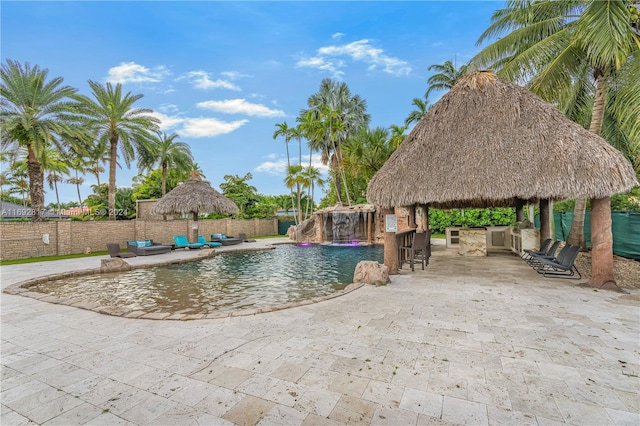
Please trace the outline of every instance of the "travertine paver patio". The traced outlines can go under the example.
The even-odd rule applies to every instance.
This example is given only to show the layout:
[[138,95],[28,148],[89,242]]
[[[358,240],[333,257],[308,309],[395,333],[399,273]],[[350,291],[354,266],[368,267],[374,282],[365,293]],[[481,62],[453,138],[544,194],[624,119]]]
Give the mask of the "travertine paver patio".
[[[427,270],[393,276],[390,286],[366,287],[325,302],[251,316],[191,321],[160,321],[122,318],[2,293],[1,425],[31,424],[274,424],[334,425],[338,424],[409,425],[452,424],[593,424],[640,424],[640,294],[636,289],[627,295],[576,287],[573,281],[541,278],[515,256],[505,254],[483,258],[462,258],[437,249]],[[96,268],[99,257],[45,263],[1,267],[2,287],[40,275],[80,268]],[[162,256],[192,256],[192,252],[137,258],[134,262],[158,262]]]

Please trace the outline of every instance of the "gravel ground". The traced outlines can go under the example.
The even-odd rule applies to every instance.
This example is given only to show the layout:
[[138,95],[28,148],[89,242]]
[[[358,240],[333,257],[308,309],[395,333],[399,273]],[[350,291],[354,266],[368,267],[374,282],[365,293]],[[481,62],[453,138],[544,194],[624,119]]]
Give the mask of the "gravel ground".
[[[614,256],[614,275],[619,287],[631,287],[640,288],[640,261],[637,261],[617,256]],[[578,258],[576,260],[576,265],[584,278],[591,278],[591,252],[584,252],[579,254]]]

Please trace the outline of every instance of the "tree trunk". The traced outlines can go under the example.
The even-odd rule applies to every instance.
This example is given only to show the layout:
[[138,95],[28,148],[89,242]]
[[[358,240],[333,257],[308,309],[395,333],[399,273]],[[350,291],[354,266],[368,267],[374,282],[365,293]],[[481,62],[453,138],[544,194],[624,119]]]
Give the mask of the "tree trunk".
[[539,243],[539,247],[542,247],[543,242],[550,237],[549,214],[549,199],[540,199],[539,203],[540,211],[540,228]]
[[167,164],[168,163],[164,162],[162,164],[162,181],[161,185],[162,185],[161,189],[161,193],[162,197],[164,197],[166,193],[166,182],[167,168]]
[[108,201],[109,215],[109,220],[116,220],[115,212],[116,204],[116,175],[117,153],[118,141],[117,137],[113,137],[110,142],[110,152],[109,175]]
[[611,227],[612,221],[611,216],[610,201],[609,197],[598,199],[592,199],[591,228],[592,256],[592,265],[591,278],[587,284],[591,287],[614,289],[618,289],[613,273],[613,254],[612,250],[613,242]]
[[522,222],[525,220],[524,213],[524,203],[522,199],[517,198],[516,197],[515,202],[516,222]]
[[76,169],[75,175],[76,173],[76,181],[77,193],[79,201],[79,203],[81,214],[82,212],[82,207],[83,205],[80,190],[80,183],[78,175],[78,171]]
[[298,182],[296,183],[297,187],[297,193],[298,213],[298,218],[300,224],[303,220],[302,215],[301,196],[300,183]]
[[27,168],[29,176],[29,190],[31,201],[31,205],[33,212],[32,221],[36,222],[41,221],[45,218],[42,215],[44,208],[44,176],[39,162],[30,143],[27,147],[28,154],[27,159]]
[[[57,209],[57,213],[61,212],[60,211],[60,208],[59,193],[57,186],[57,180],[54,180],[54,186],[56,197]],[[54,172],[54,179],[58,178],[57,177]]]
[[[600,135],[606,103],[606,95],[605,97],[606,83],[602,70],[597,70],[593,73],[596,80],[596,91],[589,132]],[[569,234],[567,238],[567,242],[574,245],[579,245],[582,249],[586,249],[586,243],[584,233],[584,220],[586,209],[586,199],[576,199],[572,224]]]

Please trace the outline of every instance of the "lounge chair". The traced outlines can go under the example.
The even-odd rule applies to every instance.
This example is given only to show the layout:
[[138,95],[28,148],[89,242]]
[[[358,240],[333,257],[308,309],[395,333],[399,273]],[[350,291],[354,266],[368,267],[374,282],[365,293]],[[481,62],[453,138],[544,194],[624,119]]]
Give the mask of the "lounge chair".
[[541,250],[537,251],[533,250],[526,250],[522,257],[529,265],[535,264],[538,257],[543,257],[553,259],[558,248],[562,241],[554,241],[546,250]]
[[125,258],[136,257],[136,254],[132,252],[122,252],[119,244],[117,243],[108,243],[107,246],[110,256],[110,257],[115,258]]
[[553,242],[552,238],[548,238],[541,245],[539,250],[527,249],[523,250],[523,253],[521,257],[525,260],[526,260],[531,257],[531,255],[535,254],[540,255],[547,255],[547,253]]
[[239,244],[243,242],[243,240],[239,238],[235,238],[233,237],[227,236],[224,234],[212,234],[211,237],[211,241],[215,242],[219,242],[224,246]]
[[[575,261],[580,251],[580,246],[570,246],[559,255],[557,261],[541,258],[536,268],[536,272],[543,274],[544,277],[565,277],[575,279],[580,279],[582,278],[581,274],[575,265]],[[573,276],[576,274],[577,272],[577,276]]]
[[182,248],[197,249],[201,248],[206,244],[198,243],[189,243],[189,242],[186,236],[182,235],[178,235],[173,237],[174,241],[176,245],[176,248]]
[[204,245],[206,245],[212,248],[214,247],[218,247],[222,246],[222,243],[214,241],[206,241],[203,235],[198,235],[198,243],[200,243]]
[[127,248],[128,252],[133,253],[139,256],[153,255],[158,254],[168,253],[172,251],[172,246],[168,245],[164,245],[155,243],[151,240],[138,240],[134,241],[127,241]]
[[239,233],[238,236],[239,239],[243,240],[243,242],[256,242],[256,240],[254,239],[247,239],[247,235],[244,233]]
[[426,265],[428,265],[430,254],[430,249],[429,245],[430,241],[430,231],[419,233],[414,234],[411,246],[403,246],[399,248],[400,254],[400,268],[401,270],[404,263],[409,263],[413,272],[414,270],[414,264],[420,263],[423,271]]
[[566,243],[560,251],[556,257],[555,252],[554,246],[558,247],[555,243],[549,251],[549,255],[534,255],[529,259],[527,261],[528,264],[534,268],[538,266],[541,260],[545,260],[558,263],[563,261],[566,256],[569,252],[569,250],[573,245]]

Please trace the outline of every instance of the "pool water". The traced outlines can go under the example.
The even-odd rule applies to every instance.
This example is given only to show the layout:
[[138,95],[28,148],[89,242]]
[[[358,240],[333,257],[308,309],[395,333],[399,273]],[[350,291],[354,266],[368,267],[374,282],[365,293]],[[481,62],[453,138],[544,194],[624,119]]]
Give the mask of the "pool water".
[[166,312],[186,314],[205,314],[223,310],[233,310],[264,307],[305,300],[329,294],[342,289],[352,282],[356,264],[363,260],[383,261],[383,246],[331,246],[325,245],[299,246],[286,244],[278,246],[272,250],[224,253],[204,260],[184,264],[133,270],[125,273],[103,274],[54,280],[33,286],[30,290],[84,301],[97,303],[103,306],[113,306],[149,312]]

